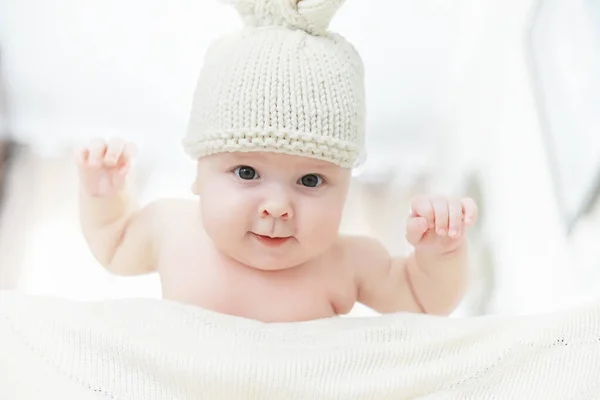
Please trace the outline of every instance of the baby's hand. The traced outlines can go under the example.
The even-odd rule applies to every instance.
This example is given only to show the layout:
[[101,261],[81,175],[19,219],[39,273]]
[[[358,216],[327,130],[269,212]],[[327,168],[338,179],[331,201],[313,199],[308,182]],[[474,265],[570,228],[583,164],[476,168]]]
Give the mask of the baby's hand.
[[407,224],[407,232],[406,237],[409,243],[419,250],[433,252],[437,254],[445,254],[458,248],[463,242],[466,228],[474,223],[477,217],[477,206],[471,198],[457,199],[448,199],[441,197],[417,197],[411,203],[411,209]]
[[107,142],[100,139],[94,139],[89,145],[78,150],[75,154],[75,160],[79,168],[80,181],[84,191],[92,196],[107,196],[116,194],[123,188],[132,159],[135,155],[136,149],[134,145],[119,139],[114,139]]

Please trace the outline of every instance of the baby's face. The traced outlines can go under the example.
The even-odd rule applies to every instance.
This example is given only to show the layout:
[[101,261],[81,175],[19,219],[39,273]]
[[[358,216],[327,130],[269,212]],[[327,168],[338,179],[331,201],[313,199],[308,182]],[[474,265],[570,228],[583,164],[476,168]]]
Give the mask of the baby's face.
[[306,262],[326,251],[336,240],[350,181],[350,171],[329,163],[309,158],[264,152],[222,153],[201,159],[198,164],[198,176],[193,189],[199,195],[203,221],[206,232],[219,250],[242,263],[258,269],[275,270],[292,267]]

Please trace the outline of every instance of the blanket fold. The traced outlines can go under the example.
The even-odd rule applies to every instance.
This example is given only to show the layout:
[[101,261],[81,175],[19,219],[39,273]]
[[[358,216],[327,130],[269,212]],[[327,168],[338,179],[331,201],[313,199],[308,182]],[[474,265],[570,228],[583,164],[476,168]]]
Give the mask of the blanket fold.
[[400,314],[360,318],[337,318],[297,323],[267,324],[212,312],[191,306],[156,299],[128,299],[97,302],[79,302],[59,298],[0,292],[0,399],[101,399],[134,400],[191,399],[287,399],[399,400],[404,399],[579,399],[600,399],[600,302],[570,310],[535,316],[495,316],[455,319],[422,315]]

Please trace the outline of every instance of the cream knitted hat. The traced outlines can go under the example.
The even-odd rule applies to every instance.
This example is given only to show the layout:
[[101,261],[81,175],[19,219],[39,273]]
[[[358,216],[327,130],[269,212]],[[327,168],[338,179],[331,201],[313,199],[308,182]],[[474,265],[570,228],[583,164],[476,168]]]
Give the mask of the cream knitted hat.
[[330,21],[344,0],[229,0],[239,12],[245,27],[234,35],[221,38],[209,46],[194,95],[187,132],[183,142],[185,152],[195,159],[211,154],[224,152],[269,151],[311,157],[331,162],[345,168],[357,166],[364,157],[365,96],[362,59],[351,44],[339,35],[327,31]]

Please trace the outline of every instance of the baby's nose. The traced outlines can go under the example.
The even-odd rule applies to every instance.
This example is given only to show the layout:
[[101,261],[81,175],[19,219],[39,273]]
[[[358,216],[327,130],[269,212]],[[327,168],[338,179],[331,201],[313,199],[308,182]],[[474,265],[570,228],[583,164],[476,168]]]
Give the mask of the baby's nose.
[[260,210],[260,215],[263,219],[269,217],[278,219],[287,220],[291,219],[293,216],[292,210],[290,205],[284,202],[280,201],[272,201],[265,204]]

